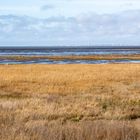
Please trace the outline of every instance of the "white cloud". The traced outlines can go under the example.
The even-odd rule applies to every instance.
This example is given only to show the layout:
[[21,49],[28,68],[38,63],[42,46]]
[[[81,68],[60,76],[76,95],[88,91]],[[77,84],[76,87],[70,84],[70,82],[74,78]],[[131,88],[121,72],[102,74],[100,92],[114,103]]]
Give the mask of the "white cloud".
[[43,44],[42,43],[46,45],[54,44],[58,45],[63,44],[79,44],[77,45],[89,44],[89,42],[92,44],[96,44],[101,43],[99,44],[112,43],[118,43],[116,44],[123,43],[130,44],[136,42],[140,42],[138,38],[139,36],[140,38],[140,10],[133,10],[129,11],[125,11],[117,14],[97,14],[93,13],[81,14],[80,16],[74,17],[69,17],[61,16],[45,18],[34,18],[27,16],[22,16],[6,15],[0,16],[0,42],[4,42],[7,43],[16,42],[18,43],[29,44],[30,41],[32,44],[36,44],[37,41],[38,43],[39,44]]
[[121,11],[128,10],[140,9],[140,1],[138,0],[26,0],[22,1],[16,0],[9,1],[11,0],[2,0],[4,1],[0,1],[0,14],[11,14],[15,15],[15,14],[20,16],[25,15],[35,17],[40,17],[45,18],[51,16],[63,16],[67,17],[71,16],[75,16],[75,17],[80,14],[85,13],[91,12],[95,12],[99,14],[108,13],[116,13]]

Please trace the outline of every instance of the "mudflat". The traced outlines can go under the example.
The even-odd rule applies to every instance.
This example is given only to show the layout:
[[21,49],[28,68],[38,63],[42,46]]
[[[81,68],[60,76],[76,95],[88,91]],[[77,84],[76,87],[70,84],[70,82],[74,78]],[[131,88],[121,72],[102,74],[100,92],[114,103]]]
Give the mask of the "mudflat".
[[19,56],[21,55],[13,56],[12,55],[6,56],[0,56],[0,60],[6,59],[13,60],[29,60],[42,59],[46,59],[58,61],[63,60],[126,60],[124,59],[133,60],[140,60],[140,54],[129,54],[125,55],[115,54],[109,54],[105,55],[69,55],[65,56],[67,55],[61,56],[63,55],[59,56],[54,55],[56,56]]

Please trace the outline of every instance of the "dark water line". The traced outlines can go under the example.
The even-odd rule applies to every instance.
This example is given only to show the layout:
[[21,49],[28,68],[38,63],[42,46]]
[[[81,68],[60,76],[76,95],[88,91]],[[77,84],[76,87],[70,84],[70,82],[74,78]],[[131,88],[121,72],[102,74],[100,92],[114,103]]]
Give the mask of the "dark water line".
[[140,54],[140,49],[102,49],[86,48],[74,48],[76,49],[70,48],[61,48],[61,49],[56,48],[53,48],[49,49],[0,49],[0,56],[4,56],[4,55],[8,56],[10,55],[15,56],[19,55],[24,56],[31,56],[29,55],[35,56],[40,55],[44,56],[47,55],[52,56],[56,56],[73,55],[95,55],[112,54],[119,54],[123,55],[130,54]]

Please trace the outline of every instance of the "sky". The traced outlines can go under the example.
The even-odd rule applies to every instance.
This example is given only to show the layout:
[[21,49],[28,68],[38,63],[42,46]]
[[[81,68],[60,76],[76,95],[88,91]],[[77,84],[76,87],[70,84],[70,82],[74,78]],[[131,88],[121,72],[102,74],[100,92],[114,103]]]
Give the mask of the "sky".
[[0,46],[29,46],[27,45],[36,46],[63,46],[61,45],[70,46],[101,45],[140,45],[140,0],[19,0],[0,0]]

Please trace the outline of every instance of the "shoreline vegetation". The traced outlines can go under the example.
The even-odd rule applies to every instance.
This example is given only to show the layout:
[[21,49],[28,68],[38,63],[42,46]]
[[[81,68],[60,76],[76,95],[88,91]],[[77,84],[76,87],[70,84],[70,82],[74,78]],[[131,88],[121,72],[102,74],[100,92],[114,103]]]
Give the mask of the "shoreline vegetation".
[[[23,65],[0,65],[0,140],[30,140],[28,139],[36,140],[140,140],[140,64],[93,64],[95,65],[85,64],[47,65],[35,64]],[[25,59],[25,57],[11,57],[14,59]],[[140,56],[135,55],[136,59]]]
[[128,55],[124,55],[114,54],[110,55],[108,54],[106,55],[71,55],[65,56],[67,55],[61,56],[21,56],[19,55],[15,56],[9,55],[11,56],[0,56],[0,60],[6,60],[4,59],[13,60],[30,60],[45,59],[53,60],[57,61],[64,60],[140,60],[140,54],[136,54],[132,55],[133,54]]

